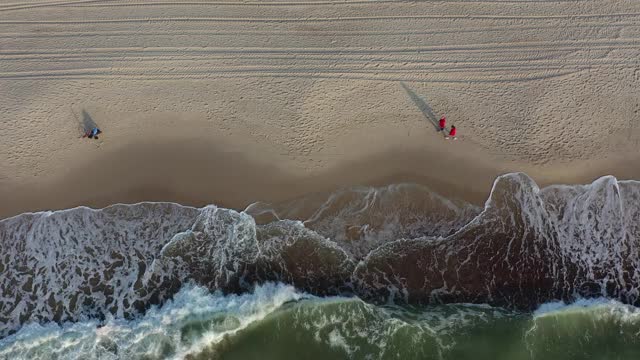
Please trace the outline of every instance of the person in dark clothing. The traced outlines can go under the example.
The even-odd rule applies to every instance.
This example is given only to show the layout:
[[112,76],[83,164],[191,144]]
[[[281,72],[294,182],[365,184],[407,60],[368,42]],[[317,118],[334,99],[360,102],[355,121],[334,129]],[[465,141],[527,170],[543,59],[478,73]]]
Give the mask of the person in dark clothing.
[[98,139],[98,133],[99,135],[102,131],[98,128],[96,127],[86,132],[83,136],[83,138],[86,137],[96,139]]

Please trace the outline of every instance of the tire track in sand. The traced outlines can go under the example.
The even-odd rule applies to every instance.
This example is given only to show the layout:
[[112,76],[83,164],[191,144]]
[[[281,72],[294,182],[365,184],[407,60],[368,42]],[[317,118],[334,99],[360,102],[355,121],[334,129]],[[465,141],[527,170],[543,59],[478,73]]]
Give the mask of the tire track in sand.
[[295,18],[255,17],[164,17],[130,18],[97,19],[87,20],[0,20],[0,25],[55,25],[112,24],[129,23],[195,22],[232,22],[255,23],[313,23],[332,22],[395,21],[418,20],[453,20],[458,19],[481,20],[528,20],[533,21],[591,19],[600,19],[631,18],[640,17],[640,12],[632,12],[628,13],[618,13],[555,15],[468,15],[464,14],[458,15],[443,14],[423,15],[354,16],[337,17]]
[[[415,90],[433,101],[434,108],[445,109],[459,122],[470,143],[520,159],[542,161],[568,153],[593,154],[606,137],[588,135],[607,132],[598,119],[602,107],[612,112],[621,107],[616,95],[624,94],[624,77],[638,69],[634,61],[640,53],[640,5],[631,1],[613,0],[604,8],[595,1],[386,1],[364,0],[340,1],[219,1],[133,1],[59,0],[55,1],[18,1],[0,6],[0,86],[19,89],[33,100],[5,98],[13,118],[26,118],[34,114],[54,123],[63,121],[49,111],[65,103],[108,102],[122,93],[128,98],[116,107],[125,111],[142,111],[160,95],[169,110],[197,109],[200,100],[208,102],[207,111],[231,123],[244,116],[242,95],[264,101],[265,108],[285,107],[288,113],[266,113],[265,120],[289,130],[300,128],[284,122],[289,114],[304,114],[311,126],[302,130],[327,136],[313,121],[339,118],[346,112],[335,109],[363,94],[362,102],[389,103],[389,109],[408,116],[407,105],[393,91],[396,82],[415,82]],[[579,127],[575,137],[568,136],[556,124]],[[371,92],[357,81],[372,81]],[[332,79],[330,86],[316,79]],[[324,95],[335,89],[336,97]],[[274,138],[284,144],[288,139]]]

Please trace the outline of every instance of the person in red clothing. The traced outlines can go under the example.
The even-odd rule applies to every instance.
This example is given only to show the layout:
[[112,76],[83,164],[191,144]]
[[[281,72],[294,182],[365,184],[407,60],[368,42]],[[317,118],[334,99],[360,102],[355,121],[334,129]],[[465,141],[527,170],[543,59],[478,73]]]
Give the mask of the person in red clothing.
[[438,131],[444,131],[446,124],[446,117],[443,115],[439,121],[439,126],[440,130]]
[[453,124],[449,133],[449,134],[446,138],[446,139],[453,138],[451,139],[456,140],[456,128]]

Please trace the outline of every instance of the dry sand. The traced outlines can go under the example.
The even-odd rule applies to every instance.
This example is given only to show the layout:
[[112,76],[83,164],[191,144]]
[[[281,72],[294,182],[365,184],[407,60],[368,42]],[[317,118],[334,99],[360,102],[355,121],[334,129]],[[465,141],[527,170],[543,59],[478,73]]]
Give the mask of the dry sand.
[[[238,209],[255,200],[275,201],[350,185],[411,181],[425,184],[444,194],[482,203],[496,174],[524,170],[541,184],[586,182],[607,173],[623,178],[640,178],[640,160],[637,150],[640,139],[640,2],[635,0],[529,1],[235,1],[144,1],[38,0],[0,3],[0,218],[26,211],[151,200],[198,205],[213,203]],[[445,141],[432,124],[443,112],[459,130],[458,141]],[[104,132],[97,141],[80,138],[82,122],[96,122]]]

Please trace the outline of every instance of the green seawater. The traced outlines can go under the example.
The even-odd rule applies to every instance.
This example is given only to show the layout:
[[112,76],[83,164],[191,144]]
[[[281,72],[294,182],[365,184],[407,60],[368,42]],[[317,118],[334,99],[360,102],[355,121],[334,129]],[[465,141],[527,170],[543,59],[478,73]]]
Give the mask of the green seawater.
[[546,304],[534,313],[515,312],[486,305],[456,304],[429,306],[384,306],[367,303],[359,299],[339,297],[325,298],[308,295],[282,283],[257,286],[251,294],[225,295],[194,286],[186,286],[169,303],[151,309],[138,319],[108,319],[104,321],[89,320],[64,324],[29,324],[15,334],[0,340],[0,359],[202,359],[259,360],[279,359],[411,359],[500,360],[541,359],[545,360],[590,359],[640,359],[640,309],[607,299],[583,300],[567,305],[554,303]]
[[484,306],[464,305],[448,305],[428,307],[381,307],[354,300],[319,303],[307,302],[287,307],[250,326],[236,336],[230,337],[192,358],[195,359],[440,359],[508,360],[529,359],[640,359],[640,318],[636,318],[635,309],[619,304],[604,302],[597,304],[564,308],[539,315],[512,312]]

